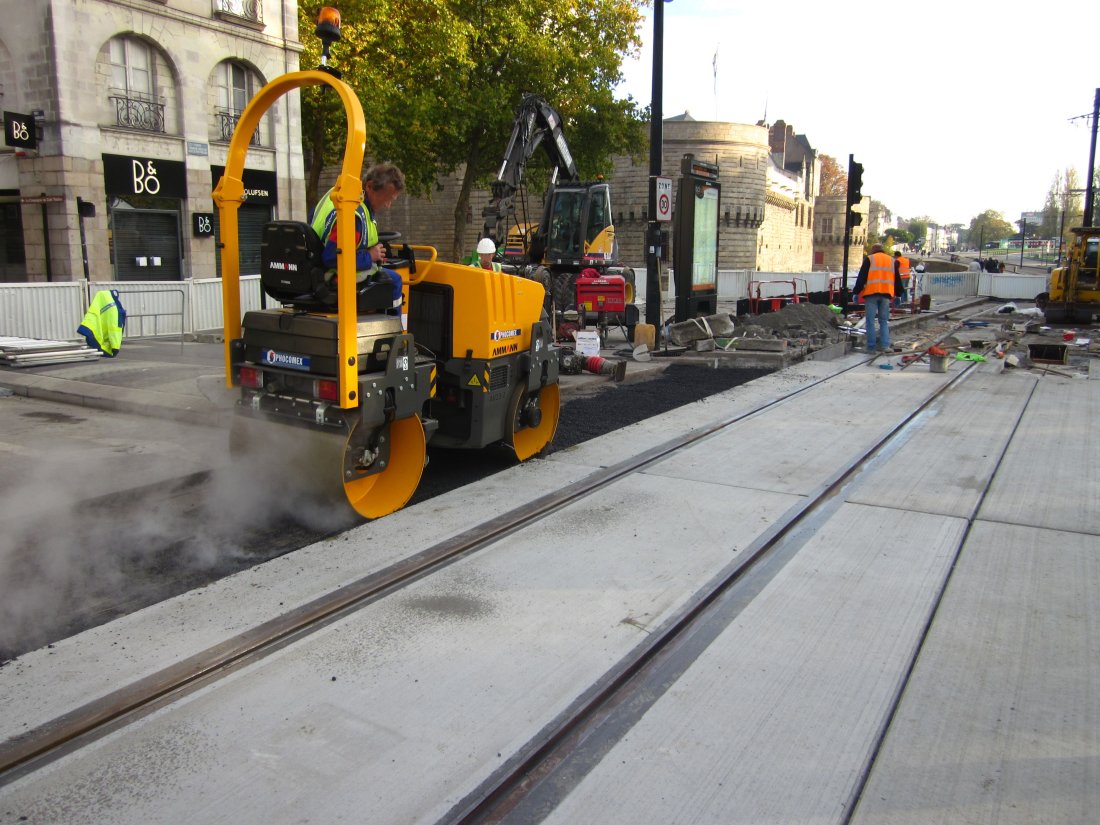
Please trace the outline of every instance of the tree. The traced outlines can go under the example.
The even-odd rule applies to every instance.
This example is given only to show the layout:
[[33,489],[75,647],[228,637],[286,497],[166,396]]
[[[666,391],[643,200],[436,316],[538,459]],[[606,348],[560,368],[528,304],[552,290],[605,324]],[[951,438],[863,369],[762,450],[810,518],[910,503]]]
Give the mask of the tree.
[[910,243],[918,247],[923,247],[927,237],[928,227],[930,219],[925,217],[911,219],[907,221],[905,227],[911,236]]
[[[1084,186],[1076,169],[1072,167],[1057,172],[1047,194],[1043,212],[1042,237],[1058,237],[1064,228],[1067,235],[1069,228],[1079,225],[1083,218]],[[1065,242],[1064,235],[1061,241]]]
[[[640,0],[520,0],[506,4],[490,0],[347,0],[342,4],[343,40],[334,47],[334,62],[344,69],[344,77],[360,96],[367,122],[367,156],[395,162],[404,170],[410,195],[429,196],[440,177],[463,169],[454,215],[454,259],[462,258],[461,242],[471,191],[489,183],[499,166],[522,93],[529,90],[545,97],[564,117],[570,147],[583,178],[610,173],[612,155],[641,155],[646,147],[648,114],[634,100],[615,100],[623,58],[639,49]],[[317,180],[316,162],[333,163],[342,151],[342,121],[331,112],[333,95],[318,94],[315,101],[303,94],[303,130],[310,148],[310,181]],[[299,6],[301,32],[312,31],[315,7]],[[319,53],[319,44],[308,42],[302,65]],[[544,179],[537,161],[530,170],[533,183]]]
[[908,230],[900,228],[893,228],[885,231],[886,236],[893,239],[893,244],[911,244],[914,240],[912,235]]
[[847,193],[848,181],[847,174],[834,157],[822,153],[819,157],[821,161],[820,196],[825,197],[845,197]]
[[971,220],[968,231],[968,237],[971,244],[975,246],[979,243],[988,244],[992,242],[996,243],[1012,236],[1017,233],[1017,229],[1003,217],[1001,213],[994,210],[987,210]]

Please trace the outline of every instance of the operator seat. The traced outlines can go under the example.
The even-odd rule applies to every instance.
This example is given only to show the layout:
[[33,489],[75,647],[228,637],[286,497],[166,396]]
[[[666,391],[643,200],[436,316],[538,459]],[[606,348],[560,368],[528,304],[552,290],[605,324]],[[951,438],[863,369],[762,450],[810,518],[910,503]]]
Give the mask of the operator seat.
[[[311,227],[300,221],[272,221],[264,226],[261,243],[261,283],[265,292],[274,299],[297,309],[333,312],[337,306],[337,292],[335,284],[326,283],[325,275],[327,271],[322,262],[323,244]],[[372,280],[356,285],[356,313],[380,312],[388,310],[393,305],[392,286],[387,276],[383,281]]]

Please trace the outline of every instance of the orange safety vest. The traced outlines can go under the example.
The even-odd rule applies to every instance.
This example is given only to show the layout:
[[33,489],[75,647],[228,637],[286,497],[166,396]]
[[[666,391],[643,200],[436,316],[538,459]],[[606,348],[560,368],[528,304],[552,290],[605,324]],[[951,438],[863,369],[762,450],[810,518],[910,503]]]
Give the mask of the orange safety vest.
[[894,259],[885,252],[877,252],[869,255],[870,265],[864,289],[862,295],[884,294],[893,298],[895,283]]
[[903,286],[907,287],[911,272],[909,259],[903,256],[895,258],[899,264],[900,272],[900,276],[903,282]]

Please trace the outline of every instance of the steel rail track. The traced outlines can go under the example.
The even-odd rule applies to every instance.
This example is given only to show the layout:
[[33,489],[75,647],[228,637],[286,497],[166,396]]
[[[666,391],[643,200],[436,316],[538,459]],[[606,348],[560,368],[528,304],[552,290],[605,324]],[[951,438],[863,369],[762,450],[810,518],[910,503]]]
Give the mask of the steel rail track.
[[[892,445],[947,391],[974,373],[974,363],[969,363],[886,434],[838,470],[815,491],[786,512],[672,616],[650,634],[642,642],[488,778],[439,820],[440,825],[480,825],[488,823],[541,821],[532,811],[547,809],[545,796],[556,797],[558,789],[547,790],[541,800],[528,802],[553,782],[556,774],[569,774],[560,783],[573,782],[584,769],[568,769],[578,747],[600,748],[589,744],[617,710],[629,707],[628,713],[633,720],[652,704],[698,654],[691,653],[674,660],[694,634],[713,637],[717,630],[699,630],[737,596],[737,590],[761,566],[777,562],[767,575],[768,579],[797,551],[786,550],[787,556],[777,561],[784,540],[815,519],[822,510],[839,505],[838,494],[879,456],[892,450]],[[898,687],[886,721],[876,736],[875,754],[881,745],[947,585],[946,579],[936,596],[933,607]],[[857,792],[864,787],[873,757],[859,779]],[[980,507],[980,500],[968,522],[967,535]],[[1011,440],[1011,435],[996,463],[998,469]],[[983,501],[996,472],[995,468],[982,495]],[[617,741],[617,733],[609,733],[603,740]],[[953,571],[962,540],[949,567]],[[723,628],[731,619],[716,619]],[[1018,427],[1026,402],[1013,430]]]
[[[322,628],[371,603],[552,514],[602,488],[741,421],[758,416],[820,386],[849,371],[862,368],[865,360],[752,408],[670,440],[612,466],[597,470],[579,481],[516,508],[431,547],[399,563],[363,577],[207,649],[96,699],[0,744],[0,783],[1,787],[181,697]],[[738,577],[803,517],[807,508],[799,506],[785,515],[740,556],[735,569],[718,578]],[[673,637],[673,632],[716,598],[718,590],[710,588],[698,595],[658,633],[650,635],[650,642]],[[663,645],[649,644],[650,651],[638,651],[637,661],[625,662],[601,682],[607,686],[617,683],[658,652]],[[860,457],[837,473],[812,500],[819,502],[828,496],[866,459]],[[968,373],[965,369],[944,385],[926,404]],[[606,689],[596,685],[595,694],[603,695]],[[919,410],[898,426],[906,426]]]

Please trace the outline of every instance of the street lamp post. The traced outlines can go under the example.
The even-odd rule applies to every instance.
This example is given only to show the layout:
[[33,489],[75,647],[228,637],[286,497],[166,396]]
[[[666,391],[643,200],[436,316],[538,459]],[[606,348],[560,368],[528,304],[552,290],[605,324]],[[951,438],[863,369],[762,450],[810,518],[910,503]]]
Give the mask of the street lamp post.
[[1026,216],[1021,216],[1021,239],[1020,262],[1021,269],[1023,268],[1024,262],[1024,252],[1026,244]]

